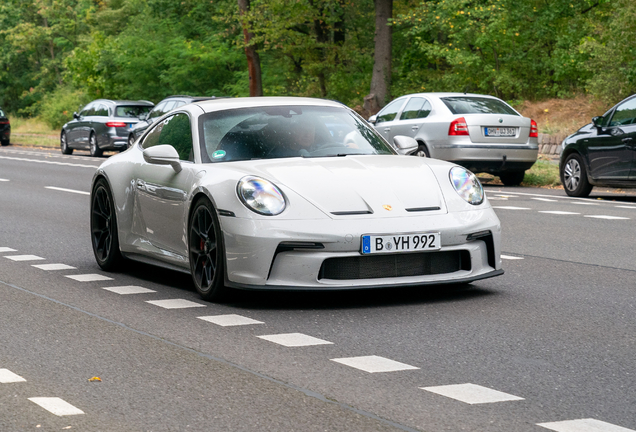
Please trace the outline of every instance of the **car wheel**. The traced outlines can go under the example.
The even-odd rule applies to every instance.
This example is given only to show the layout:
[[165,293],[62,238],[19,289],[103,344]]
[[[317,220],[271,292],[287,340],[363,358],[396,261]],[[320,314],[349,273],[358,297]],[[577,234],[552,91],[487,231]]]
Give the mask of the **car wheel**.
[[60,140],[61,152],[66,155],[69,155],[73,153],[73,149],[68,146],[67,137],[65,132],[61,132]]
[[128,143],[127,147],[129,148],[133,146],[135,141],[134,135],[130,134],[128,138]]
[[417,147],[419,148],[413,153],[414,156],[423,157],[429,158],[430,156],[429,152],[425,145],[421,144]]
[[525,175],[525,171],[512,171],[508,172],[500,173],[499,177],[502,183],[506,186],[517,186],[521,184],[523,180]]
[[578,197],[585,197],[589,195],[593,187],[588,181],[586,170],[582,157],[577,153],[571,153],[566,159],[560,171],[561,180],[567,195]]
[[90,151],[90,155],[94,157],[98,157],[102,156],[103,152],[98,146],[95,134],[91,133],[89,140]]
[[1,140],[0,143],[2,146],[8,146],[10,143],[10,141],[8,140]]
[[117,225],[115,211],[115,207],[111,192],[105,180],[101,179],[95,183],[91,197],[91,216],[90,221],[91,237],[91,241],[95,257],[98,264],[103,270],[110,271],[117,270],[121,266],[123,259],[119,247]]
[[189,229],[189,257],[191,273],[196,289],[202,298],[209,301],[220,301],[227,297],[228,290],[224,285],[224,274],[225,256],[222,235],[216,213],[210,201],[205,198],[201,198],[195,204],[190,218]]

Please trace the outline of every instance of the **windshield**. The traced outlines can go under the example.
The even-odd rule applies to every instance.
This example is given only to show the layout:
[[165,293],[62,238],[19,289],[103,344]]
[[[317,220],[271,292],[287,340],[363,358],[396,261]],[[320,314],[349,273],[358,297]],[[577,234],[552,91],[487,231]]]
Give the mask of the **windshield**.
[[461,97],[445,97],[440,98],[453,114],[505,114],[518,116],[519,114],[512,108],[504,102],[498,99],[478,97],[459,96]]
[[270,107],[243,108],[209,113],[201,117],[199,123],[203,162],[221,162],[256,159],[268,159],[294,157],[319,157],[356,155],[395,154],[393,150],[362,120],[348,109],[336,107],[296,106],[276,106]]
[[121,117],[136,118],[140,116],[138,115],[144,114],[149,112],[152,106],[147,106],[117,106],[115,116],[117,117]]

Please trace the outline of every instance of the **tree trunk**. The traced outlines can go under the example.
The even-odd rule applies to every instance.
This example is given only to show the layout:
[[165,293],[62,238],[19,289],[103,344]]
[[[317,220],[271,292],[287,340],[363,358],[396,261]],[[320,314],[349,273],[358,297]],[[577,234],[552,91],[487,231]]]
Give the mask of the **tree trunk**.
[[[253,33],[249,32],[248,28],[248,24],[244,18],[241,22],[245,43],[245,50],[248,66],[250,96],[263,96],[262,81],[260,59],[255,46],[250,44],[250,42],[253,37]],[[237,0],[241,17],[243,17],[250,10],[250,0]]]
[[374,64],[370,90],[370,94],[375,96],[377,106],[382,107],[390,100],[391,69],[392,55],[391,51],[392,45],[392,27],[388,25],[389,21],[392,17],[392,6],[393,0],[374,0],[376,17],[375,22],[375,41]]

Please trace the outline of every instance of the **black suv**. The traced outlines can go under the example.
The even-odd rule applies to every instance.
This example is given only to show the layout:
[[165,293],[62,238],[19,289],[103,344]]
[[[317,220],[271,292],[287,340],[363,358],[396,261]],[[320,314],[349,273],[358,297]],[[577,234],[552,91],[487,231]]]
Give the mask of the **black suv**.
[[131,147],[136,140],[138,138],[144,133],[146,129],[160,117],[169,111],[190,103],[206,100],[216,99],[216,97],[199,97],[184,95],[173,95],[175,96],[170,96],[160,101],[147,115],[140,117],[140,121],[133,126],[128,135],[128,147]]
[[8,118],[1,108],[0,110],[0,142],[2,146],[8,146],[10,142],[10,135],[11,129],[10,122]]

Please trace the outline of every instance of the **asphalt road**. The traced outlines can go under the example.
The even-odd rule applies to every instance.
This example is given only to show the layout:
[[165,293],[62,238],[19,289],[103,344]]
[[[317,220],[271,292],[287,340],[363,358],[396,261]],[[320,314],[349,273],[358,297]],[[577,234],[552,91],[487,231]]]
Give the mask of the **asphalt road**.
[[[636,196],[629,194],[601,193],[584,200],[567,198],[563,192],[538,189],[487,187],[487,193],[503,224],[504,276],[473,283],[471,289],[451,290],[447,288],[316,293],[243,293],[230,303],[220,305],[201,301],[193,290],[189,276],[134,263],[123,273],[108,274],[99,269],[92,255],[88,230],[90,180],[101,159],[12,147],[0,149],[0,431],[48,430],[113,431],[383,431],[527,431],[626,432],[636,430],[636,315],[636,263],[632,239],[636,239]],[[369,372],[374,367],[393,370]]]

